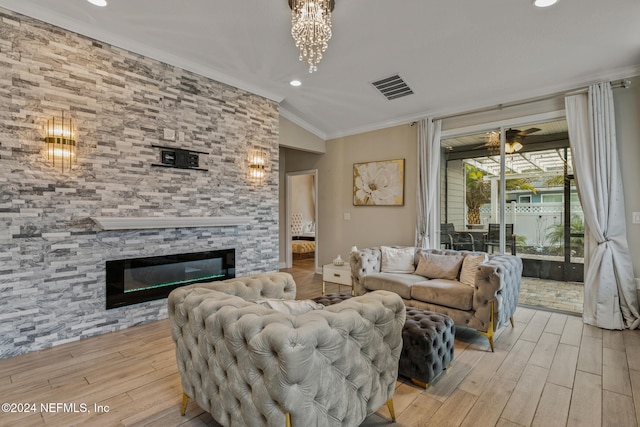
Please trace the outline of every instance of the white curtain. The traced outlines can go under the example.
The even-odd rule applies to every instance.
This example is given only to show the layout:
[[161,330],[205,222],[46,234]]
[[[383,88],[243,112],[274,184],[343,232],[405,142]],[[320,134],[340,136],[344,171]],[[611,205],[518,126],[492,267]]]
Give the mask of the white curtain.
[[441,120],[423,119],[418,122],[417,163],[417,204],[416,235],[415,239],[417,247],[428,248],[439,248],[440,216],[440,144]]
[[633,269],[626,236],[625,212],[623,191],[617,151],[612,89],[610,83],[600,83],[589,87],[588,93],[567,96],[565,101],[571,148],[577,187],[585,218],[585,274],[583,319],[585,323],[608,329],[635,329],[640,322],[636,287],[633,276]]

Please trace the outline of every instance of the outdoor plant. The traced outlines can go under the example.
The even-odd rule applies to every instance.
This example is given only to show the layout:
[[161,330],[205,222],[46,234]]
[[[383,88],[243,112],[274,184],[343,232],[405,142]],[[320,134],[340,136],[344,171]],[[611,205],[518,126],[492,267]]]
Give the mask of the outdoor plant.
[[521,235],[515,235],[516,247],[520,252],[528,246],[528,243],[526,237]]
[[[560,249],[564,247],[564,225],[561,221],[548,227],[549,232],[547,234],[547,238],[551,246]],[[584,237],[570,237],[570,243],[573,256],[582,257],[584,256]],[[571,234],[577,234],[579,233],[584,234],[584,224],[583,219],[579,216],[575,215],[571,217],[570,230]]]
[[530,191],[534,194],[537,194],[537,190],[535,186],[531,182],[531,178],[516,178],[512,179],[506,179],[506,191],[522,190],[526,190]]
[[480,224],[480,210],[481,206],[490,201],[490,194],[491,190],[489,181],[484,181],[485,172],[470,164],[465,163],[466,185],[466,198],[465,198],[467,209],[467,224]]
[[[489,182],[484,180],[486,172],[468,163],[465,164],[466,180],[466,192],[467,224],[480,224],[480,210],[481,206],[490,201],[491,195],[491,186]],[[536,189],[531,183],[530,179],[526,178],[514,178],[506,180],[505,186],[507,191],[520,190],[528,190],[536,194]]]

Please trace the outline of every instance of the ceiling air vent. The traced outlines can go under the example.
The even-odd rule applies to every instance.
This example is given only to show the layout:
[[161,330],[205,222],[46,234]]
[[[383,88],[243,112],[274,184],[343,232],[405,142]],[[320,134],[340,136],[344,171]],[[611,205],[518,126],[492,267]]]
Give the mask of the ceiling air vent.
[[410,95],[414,93],[400,76],[396,74],[397,75],[390,76],[371,83],[375,88],[379,90],[381,94],[390,100]]

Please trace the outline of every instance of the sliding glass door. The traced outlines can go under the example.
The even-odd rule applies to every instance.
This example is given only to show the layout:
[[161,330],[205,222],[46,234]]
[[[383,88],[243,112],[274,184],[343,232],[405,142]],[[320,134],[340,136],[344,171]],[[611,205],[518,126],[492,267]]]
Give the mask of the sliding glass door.
[[583,281],[583,217],[574,182],[566,120],[546,122],[489,129],[469,134],[446,138],[441,141],[442,155],[441,222],[454,224],[456,231],[468,233],[474,237],[475,250],[516,254],[522,258],[525,265],[525,276],[562,281]]

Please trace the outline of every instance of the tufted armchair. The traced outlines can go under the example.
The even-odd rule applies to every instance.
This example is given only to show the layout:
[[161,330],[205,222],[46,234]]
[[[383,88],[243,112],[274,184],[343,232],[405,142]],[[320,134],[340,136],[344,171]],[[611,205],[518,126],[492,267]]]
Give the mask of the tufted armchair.
[[295,283],[289,273],[272,273],[217,282],[203,283],[178,288],[171,293],[168,300],[171,333],[176,345],[176,356],[183,389],[183,415],[189,398],[195,399],[201,408],[211,413],[215,420],[225,426],[356,426],[386,403],[394,417],[391,401],[395,386],[402,343],[402,329],[405,318],[405,307],[400,297],[392,292],[374,292],[327,307],[296,315],[277,311],[254,302],[264,298],[295,299]]

